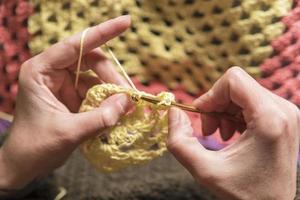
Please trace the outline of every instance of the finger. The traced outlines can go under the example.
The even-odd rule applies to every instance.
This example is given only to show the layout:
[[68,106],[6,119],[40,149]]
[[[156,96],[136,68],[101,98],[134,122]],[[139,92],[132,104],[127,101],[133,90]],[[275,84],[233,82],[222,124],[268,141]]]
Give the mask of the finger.
[[[189,118],[186,113],[181,110],[177,108],[174,108],[172,107],[169,112],[169,136],[168,134],[169,140],[173,140],[175,136],[176,137],[175,140],[178,137],[182,138],[183,137],[192,137],[193,135],[193,130],[191,124],[191,120],[190,122]],[[181,127],[180,131],[179,131],[175,129],[179,127]]]
[[90,76],[83,76],[85,77],[81,77],[81,80],[83,83],[84,84],[89,88],[93,87],[94,85],[101,84],[102,82],[98,77]]
[[68,73],[66,73],[65,78],[60,91],[60,94],[62,101],[67,107],[71,112],[75,113],[76,112],[77,114],[81,101],[81,100],[79,96],[74,87],[74,83],[73,82],[70,74]]
[[197,99],[194,103],[195,106],[205,111],[213,111],[224,112],[232,102],[238,106],[242,109],[245,116],[246,121],[252,120],[253,115],[260,111],[264,104],[266,104],[266,100],[264,91],[260,85],[250,76],[240,68],[234,67],[227,71],[225,75],[219,79],[209,91]]
[[[77,91],[81,100],[83,100],[86,96],[87,91],[94,86],[102,83],[102,82],[98,77],[87,74],[85,74],[80,76],[80,81],[78,83]],[[76,75],[72,74],[73,86],[74,84],[75,76]]]
[[94,50],[87,55],[86,54],[85,59],[86,65],[96,73],[100,79],[107,83],[113,83],[118,85],[129,86],[127,82],[120,74],[116,69],[115,65],[108,59],[103,55],[102,51],[99,48]]
[[80,81],[78,85],[78,86],[77,90],[79,95],[81,99],[82,100],[86,98],[86,94],[88,90],[90,87],[87,86],[85,82]]
[[[78,59],[80,46],[80,42],[82,33],[79,33],[65,40],[54,45],[40,54],[33,59],[40,61],[36,63],[44,64],[43,66],[59,69],[66,68],[72,64]],[[123,32],[129,27],[130,23],[130,16],[122,16],[107,21],[98,25],[91,27],[86,34],[83,47],[83,55],[101,45],[105,43],[109,40],[117,36]]]
[[241,111],[241,108],[235,104],[231,102],[228,106],[227,110],[226,108],[226,113],[233,115],[234,115]]
[[203,134],[204,136],[208,136],[212,134],[216,131],[220,124],[220,120],[217,118],[216,118],[203,114],[202,116],[201,114],[202,128]]
[[123,94],[117,94],[108,98],[101,103],[100,107],[95,109],[91,111],[75,114],[73,119],[74,123],[78,127],[77,132],[79,140],[84,140],[91,136],[95,136],[95,134],[101,134],[100,130],[110,127],[116,124],[121,116],[125,114],[130,107],[131,106],[130,101],[127,95]]
[[220,132],[222,139],[225,141],[229,140],[233,135],[235,133],[236,127],[235,129],[235,124],[230,121],[223,119],[221,121]]
[[212,154],[201,145],[196,137],[193,137],[193,130],[191,126],[191,123],[187,115],[182,111],[176,108],[171,108],[169,112],[169,134],[167,142],[167,146],[169,150],[181,164],[189,170],[193,176],[205,180],[206,176],[210,174],[210,166],[214,164],[211,162],[212,158]]
[[[96,48],[90,52],[85,55],[83,62],[81,66],[81,71],[84,71],[91,70],[96,73],[97,76],[104,82],[109,83],[113,83],[119,85],[126,86],[124,87],[129,87],[129,85],[127,81],[121,75],[116,69],[115,65],[106,57],[100,48]],[[75,70],[77,65],[75,64],[68,68],[68,69],[71,73]],[[81,74],[80,79],[81,81],[86,77],[82,75]]]
[[245,124],[236,124],[236,128],[238,132],[242,134],[246,129],[247,128]]

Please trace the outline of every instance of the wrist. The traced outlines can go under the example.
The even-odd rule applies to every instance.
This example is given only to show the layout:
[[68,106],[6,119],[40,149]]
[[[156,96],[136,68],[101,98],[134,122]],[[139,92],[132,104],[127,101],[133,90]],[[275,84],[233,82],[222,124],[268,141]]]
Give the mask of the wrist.
[[3,148],[0,148],[0,178],[1,176],[0,183],[0,190],[3,191],[18,190],[23,188],[31,181],[25,181],[27,180],[23,178],[17,173],[17,169],[13,166],[9,165],[9,163],[4,154]]
[[8,172],[7,162],[6,161],[3,154],[3,150],[1,147],[0,152],[0,178],[1,176],[0,183],[0,190],[3,191],[14,189],[15,189],[15,187],[13,183],[13,177],[11,173],[12,172]]
[[6,200],[13,199],[22,199],[29,194],[43,182],[39,179],[35,179],[31,180],[32,179],[25,178],[17,173],[17,169],[13,170],[13,168],[7,164],[4,153],[3,148],[0,148],[0,199]]
[[35,180],[32,181],[28,183],[26,182],[20,182],[19,178],[18,180],[16,174],[17,173],[12,173],[6,169],[6,167],[4,163],[3,162],[3,151],[4,150],[0,149],[0,178],[1,176],[0,183],[0,199],[6,200],[13,199],[22,199],[33,191],[37,186],[39,182]]

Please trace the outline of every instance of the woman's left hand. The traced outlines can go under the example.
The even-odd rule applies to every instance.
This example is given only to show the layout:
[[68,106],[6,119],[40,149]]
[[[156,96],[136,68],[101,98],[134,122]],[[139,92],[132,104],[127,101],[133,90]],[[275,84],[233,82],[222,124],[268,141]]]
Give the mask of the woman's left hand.
[[102,81],[125,85],[126,83],[114,68],[112,64],[103,55],[98,47],[126,30],[130,24],[130,16],[123,16],[108,21],[96,26],[90,28],[86,35],[84,45],[82,70],[92,69],[100,78],[81,78],[78,87],[77,91],[74,87],[74,74],[79,54],[81,33],[73,36],[61,42],[54,45],[40,54],[27,61],[22,65],[19,77],[19,90],[17,98],[16,112],[9,136],[0,151],[0,189],[20,189],[30,182],[49,173],[63,164],[77,146],[83,141],[99,133],[99,130],[113,125],[118,121],[119,117],[125,113],[130,103],[126,95],[114,95],[103,102],[99,108],[89,112],[81,113],[76,114],[88,88]]

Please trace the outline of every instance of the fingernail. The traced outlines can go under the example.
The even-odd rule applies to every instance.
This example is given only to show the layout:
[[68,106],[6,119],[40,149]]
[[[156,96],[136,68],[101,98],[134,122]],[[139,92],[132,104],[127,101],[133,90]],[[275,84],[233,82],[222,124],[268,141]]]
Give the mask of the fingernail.
[[124,15],[123,15],[119,17],[119,18],[127,20],[131,19],[131,16],[128,14]]
[[129,100],[127,95],[123,94],[118,94],[117,96],[119,97],[116,98],[116,102],[117,100],[119,104],[124,107],[128,105],[129,104]]

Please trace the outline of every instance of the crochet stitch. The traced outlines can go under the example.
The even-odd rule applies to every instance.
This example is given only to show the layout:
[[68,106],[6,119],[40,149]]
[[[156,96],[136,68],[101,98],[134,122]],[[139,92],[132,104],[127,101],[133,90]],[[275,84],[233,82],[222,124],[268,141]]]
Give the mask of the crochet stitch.
[[[121,14],[130,14],[133,19],[133,25],[128,32],[110,43],[122,63],[131,75],[137,75],[133,79],[138,88],[154,94],[171,88],[178,99],[184,102],[191,102],[193,98],[190,94],[199,94],[207,89],[219,75],[223,73],[229,65],[239,65],[245,67],[252,75],[263,74],[260,83],[277,94],[299,105],[300,103],[298,46],[299,12],[300,4],[298,0],[291,1],[287,0],[261,0],[230,0],[218,1],[172,0],[154,1],[136,0],[110,0],[80,0],[46,1],[30,0],[35,9],[35,14],[30,17],[29,28],[32,34],[31,51],[36,53],[55,42],[87,27]],[[0,109],[6,112],[12,111],[15,98],[17,73],[22,62],[29,57],[28,49],[18,53],[20,60],[14,60],[13,64],[9,64],[15,49],[20,50],[28,40],[27,30],[17,31],[17,40],[10,41],[8,32],[13,36],[22,21],[25,28],[27,16],[31,13],[31,5],[22,0],[8,0],[1,3],[1,30],[6,30],[5,19],[11,24],[5,33],[0,35],[0,40],[7,48],[1,51],[0,65],[3,75],[0,80],[2,102]],[[236,50],[241,46],[246,47],[241,55]],[[200,122],[192,124],[200,131]],[[220,51],[222,50],[230,51],[228,55]],[[13,77],[14,81],[7,81],[8,77]],[[192,114],[194,122],[198,117]],[[27,41],[18,43],[23,38]],[[267,38],[264,42],[262,38]]]
[[135,76],[136,82],[147,82],[153,84],[153,79],[158,79],[170,88],[176,89],[174,93],[180,94],[185,103],[190,97],[182,92],[181,90],[196,94],[209,88],[218,77],[231,65],[241,65],[252,75],[258,75],[262,72],[258,66],[274,52],[270,42],[275,38],[283,33],[285,27],[280,18],[287,14],[291,7],[291,1],[258,1],[254,0],[240,1],[222,1],[222,5],[216,1],[140,1],[76,1],[71,4],[67,1],[52,1],[50,7],[47,1],[47,8],[42,1],[34,1],[35,9],[39,11],[36,15],[32,16],[30,23],[30,28],[35,37],[31,43],[32,51],[36,53],[45,48],[46,46],[86,27],[122,14],[131,14],[133,21],[133,26],[126,34],[110,42],[120,60],[130,74]]
[[273,50],[270,44],[271,40],[282,34],[285,27],[280,21],[280,17],[286,15],[291,7],[291,0],[249,0],[245,1],[229,0],[220,1],[216,0],[209,1],[179,0],[148,1],[138,0],[119,0],[115,1],[107,0],[100,1],[94,0],[76,0],[71,2],[67,0],[61,1],[32,0],[36,13],[30,18],[29,29],[34,36],[30,44],[32,52],[36,53],[41,51],[55,42],[98,22],[123,14],[130,14],[133,22],[130,30],[124,35],[110,42],[110,46],[112,47],[129,74],[134,75],[141,81],[150,81],[157,78],[172,89],[182,85],[185,90],[194,94],[204,89],[208,89],[217,78],[229,67],[233,65],[243,66],[249,73],[255,76],[259,75],[261,71],[258,67],[263,60],[270,56]]
[[86,157],[99,171],[108,172],[116,171],[128,166],[144,163],[151,160],[156,157],[161,155],[166,150],[166,146],[165,142],[168,130],[166,112],[161,112],[168,108],[174,100],[174,96],[170,93],[163,92],[156,96],[162,101],[158,104],[153,104],[142,100],[138,97],[142,94],[151,95],[142,92],[110,84],[103,84],[92,87],[87,93],[87,95],[81,106],[80,111],[81,112],[89,111],[100,106],[102,101],[109,96],[118,93],[125,93],[132,97],[134,97],[135,107],[133,111],[122,118],[118,124],[104,131],[96,137],[88,140],[82,144],[81,148],[83,153]]

